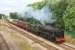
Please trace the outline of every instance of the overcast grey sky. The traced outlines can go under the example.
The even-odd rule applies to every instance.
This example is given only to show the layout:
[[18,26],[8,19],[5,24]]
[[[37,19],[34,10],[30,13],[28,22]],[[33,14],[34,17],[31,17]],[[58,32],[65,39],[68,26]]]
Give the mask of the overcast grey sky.
[[30,4],[36,2],[43,1],[41,0],[0,0],[0,13],[7,14],[10,12],[16,12],[14,11],[19,12],[25,10],[27,4]]

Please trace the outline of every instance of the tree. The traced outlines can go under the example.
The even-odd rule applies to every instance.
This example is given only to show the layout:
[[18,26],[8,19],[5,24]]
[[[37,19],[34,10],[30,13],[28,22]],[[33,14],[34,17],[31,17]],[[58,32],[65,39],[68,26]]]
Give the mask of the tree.
[[34,25],[41,24],[39,20],[38,20],[33,17],[29,18],[26,18],[26,21],[29,22],[29,23]]
[[13,12],[15,13],[10,13],[10,17],[13,19],[19,19],[19,14],[18,16],[17,12]]
[[45,1],[40,1],[42,2],[39,2],[31,4],[31,5],[33,8],[33,9],[37,10],[35,9],[40,9],[46,5]]
[[0,20],[2,18],[2,14],[0,14]]
[[2,16],[6,16],[4,14],[0,14],[0,19],[2,19]]
[[[56,16],[57,19],[56,22],[54,23],[56,27],[60,28],[65,29],[65,25],[63,20],[63,15],[65,11],[68,4],[67,0],[59,0],[59,1],[55,0],[53,1],[53,0],[52,0],[52,2],[49,3],[49,1],[48,1],[49,9],[51,9],[51,10],[54,14]],[[54,1],[56,1],[55,3]],[[51,1],[51,0],[50,0]],[[51,3],[51,4],[50,4]]]
[[66,10],[64,14],[64,17],[63,18],[65,23],[65,27],[66,31],[75,31],[75,0],[68,0],[69,2],[69,3]]
[[[35,4],[36,3],[32,4],[32,7],[36,9],[40,9],[44,7],[45,6],[49,7],[49,10],[53,13],[57,20],[55,21],[57,22],[52,23],[56,26],[54,27],[63,28],[64,29],[65,28],[63,19],[63,15],[65,11],[68,4],[67,0],[45,0],[39,3],[38,2]],[[42,5],[43,5],[43,6],[42,7]]]

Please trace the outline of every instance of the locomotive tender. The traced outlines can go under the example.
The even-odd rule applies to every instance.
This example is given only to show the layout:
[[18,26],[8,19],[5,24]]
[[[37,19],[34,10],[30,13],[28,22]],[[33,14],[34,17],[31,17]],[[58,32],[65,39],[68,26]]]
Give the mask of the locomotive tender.
[[15,25],[21,28],[33,33],[44,38],[56,43],[63,43],[65,40],[64,35],[64,31],[62,30],[57,29],[59,28],[55,28],[51,26],[38,25],[32,25],[27,22],[19,21],[14,21],[9,23],[13,23],[11,24]]

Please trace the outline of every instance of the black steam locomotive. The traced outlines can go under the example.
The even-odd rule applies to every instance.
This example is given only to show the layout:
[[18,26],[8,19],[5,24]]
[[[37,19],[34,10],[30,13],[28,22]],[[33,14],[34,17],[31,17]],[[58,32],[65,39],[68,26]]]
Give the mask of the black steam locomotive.
[[37,35],[49,40],[56,43],[63,43],[65,41],[64,36],[64,30],[61,30],[57,28],[55,28],[51,26],[38,25],[32,25],[27,22],[19,21],[13,21],[15,22],[10,22],[13,24],[21,28],[31,32]]

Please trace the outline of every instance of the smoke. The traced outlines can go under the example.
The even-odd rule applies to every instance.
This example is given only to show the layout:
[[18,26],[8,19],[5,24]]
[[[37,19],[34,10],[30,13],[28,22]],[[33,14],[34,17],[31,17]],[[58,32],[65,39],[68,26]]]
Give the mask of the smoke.
[[24,11],[28,13],[24,15],[26,15],[30,17],[33,17],[40,21],[41,23],[45,25],[45,23],[52,23],[56,21],[56,18],[55,17],[48,7],[49,6],[44,6],[43,8],[39,10],[40,9],[35,10],[31,7],[25,8],[28,10]]

